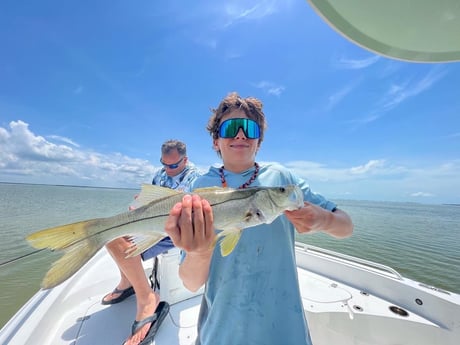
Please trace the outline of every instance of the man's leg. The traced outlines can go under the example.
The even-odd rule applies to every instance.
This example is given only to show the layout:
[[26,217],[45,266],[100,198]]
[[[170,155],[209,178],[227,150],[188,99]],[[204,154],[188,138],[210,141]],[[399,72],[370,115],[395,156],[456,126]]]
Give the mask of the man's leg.
[[[136,320],[140,321],[147,317],[152,316],[157,307],[159,302],[159,296],[153,292],[146,277],[142,264],[140,255],[128,258],[125,258],[125,251],[131,244],[126,238],[118,238],[108,243],[106,246],[109,252],[112,256],[117,264],[122,274],[119,288],[125,288],[132,285],[136,293],[137,307]],[[147,324],[139,330],[126,344],[138,344],[145,337],[151,324]],[[124,279],[126,279],[130,284],[122,286],[121,283],[125,284]]]

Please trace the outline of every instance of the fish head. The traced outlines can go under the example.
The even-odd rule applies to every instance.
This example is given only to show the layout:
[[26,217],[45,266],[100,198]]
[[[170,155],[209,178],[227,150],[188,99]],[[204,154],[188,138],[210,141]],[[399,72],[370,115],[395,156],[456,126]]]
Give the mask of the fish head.
[[263,223],[270,223],[286,210],[295,210],[300,208],[304,205],[303,194],[300,188],[296,185],[286,185],[288,186],[270,187],[260,191],[257,195],[255,202],[256,207],[259,211],[260,217],[264,219]]
[[243,229],[248,228],[262,224],[268,224],[272,222],[286,210],[294,210],[303,206],[303,194],[299,187],[294,185],[290,185],[283,187],[253,187],[242,190],[234,190],[214,191],[212,204],[214,215],[214,226],[218,229],[222,230],[217,236],[224,239],[220,242],[221,255],[226,256],[230,254],[238,243]]

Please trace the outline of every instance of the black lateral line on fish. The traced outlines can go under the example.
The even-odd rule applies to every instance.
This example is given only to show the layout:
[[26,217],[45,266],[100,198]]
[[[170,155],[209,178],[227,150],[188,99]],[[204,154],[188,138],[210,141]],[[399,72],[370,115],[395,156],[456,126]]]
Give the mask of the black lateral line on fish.
[[[127,225],[141,221],[141,220],[137,220],[135,221],[127,222],[120,224],[119,225],[110,227],[100,231],[93,234],[91,234],[81,239],[79,239],[71,243],[66,246],[59,249],[60,250],[64,250],[80,242],[86,241],[87,239],[104,233],[113,229],[119,228]],[[142,221],[147,220],[154,219],[158,217],[162,217],[166,215],[162,214],[160,215],[159,215],[143,218],[142,217]],[[121,236],[119,237],[123,237],[125,236]]]

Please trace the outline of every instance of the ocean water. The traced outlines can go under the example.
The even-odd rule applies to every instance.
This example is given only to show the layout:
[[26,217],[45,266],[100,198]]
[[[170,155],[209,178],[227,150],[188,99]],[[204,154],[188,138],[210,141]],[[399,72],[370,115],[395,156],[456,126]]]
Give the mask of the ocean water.
[[[453,292],[460,293],[460,206],[450,205],[428,205],[412,203],[398,203],[365,201],[335,200],[339,206],[350,214],[355,225],[354,235],[346,239],[338,240],[320,233],[312,235],[299,235],[297,240],[303,242],[383,264],[393,268],[406,277]],[[34,251],[24,239],[27,234],[45,228],[86,219],[110,216],[126,210],[138,190],[0,183],[0,230],[2,237],[0,244],[0,264]],[[52,262],[58,258],[60,254],[43,251],[5,265],[0,265],[0,328],[39,288],[40,282]]]

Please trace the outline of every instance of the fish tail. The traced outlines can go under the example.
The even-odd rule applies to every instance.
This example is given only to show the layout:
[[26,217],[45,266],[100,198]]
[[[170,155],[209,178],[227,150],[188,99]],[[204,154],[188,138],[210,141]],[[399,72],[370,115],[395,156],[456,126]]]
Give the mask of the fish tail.
[[65,255],[52,264],[52,266],[46,274],[41,284],[42,289],[49,289],[54,287],[65,281],[80,269],[90,258],[94,256],[99,249],[103,246],[96,243],[98,242],[86,239],[69,246],[65,250]]
[[105,243],[98,237],[97,232],[103,225],[103,219],[94,219],[42,230],[31,234],[26,237],[27,241],[35,248],[48,248],[52,250],[63,250],[65,254],[53,264],[43,280],[41,286],[45,289],[49,289],[58,285],[67,279],[80,269],[98,250],[102,248]]
[[58,249],[63,249],[77,242],[82,240],[91,235],[90,231],[87,230],[94,224],[95,220],[89,220],[51,228],[38,231],[31,234],[26,237],[27,241],[35,248],[41,249],[44,248],[49,248],[53,250]]

